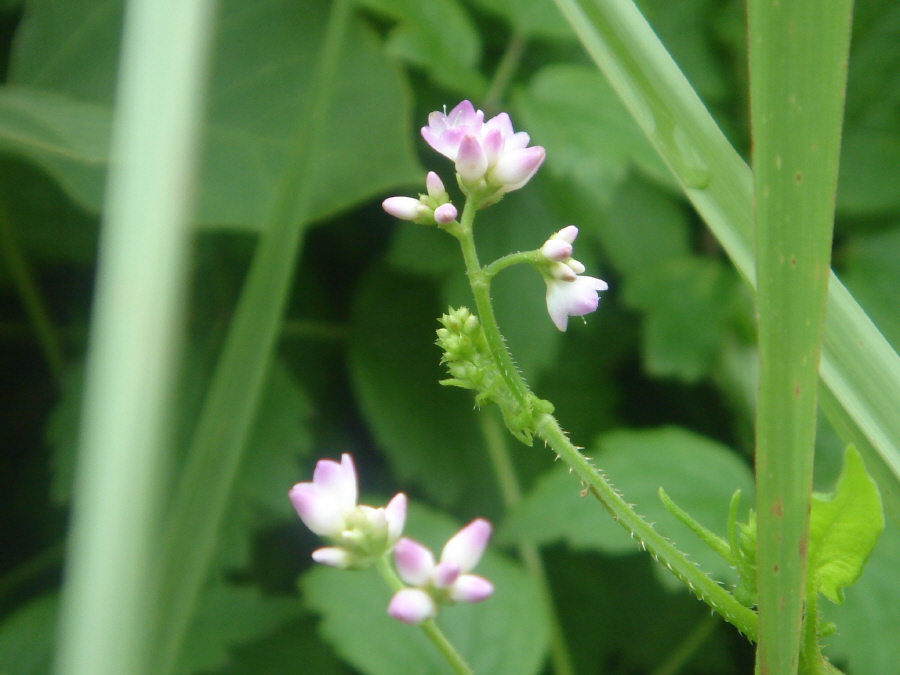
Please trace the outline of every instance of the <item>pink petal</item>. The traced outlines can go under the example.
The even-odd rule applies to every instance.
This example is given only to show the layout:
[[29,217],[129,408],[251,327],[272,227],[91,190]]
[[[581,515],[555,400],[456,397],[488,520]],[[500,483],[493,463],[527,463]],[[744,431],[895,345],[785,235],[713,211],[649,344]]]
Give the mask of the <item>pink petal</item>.
[[484,519],[476,519],[463,528],[446,543],[442,551],[441,562],[453,562],[457,564],[462,572],[467,572],[473,569],[482,556],[492,532],[491,523]]
[[389,214],[397,218],[405,220],[416,220],[422,216],[425,208],[418,200],[410,197],[397,196],[385,199],[382,204],[383,209]]
[[434,218],[437,223],[442,224],[448,224],[456,220],[458,213],[456,207],[452,204],[448,203],[437,207],[434,211]]
[[407,511],[407,496],[403,493],[398,493],[391,500],[385,508],[385,514],[388,526],[388,537],[390,542],[396,541],[402,533],[405,523]]
[[504,186],[507,191],[519,189],[533,176],[545,159],[545,149],[539,145],[533,147],[506,151],[494,167],[492,171],[492,182]]
[[479,110],[476,111],[472,103],[467,100],[463,100],[446,115],[447,124],[454,127],[465,126],[473,127],[475,131],[480,131],[483,120],[484,113]]
[[438,589],[447,588],[456,582],[460,575],[460,568],[455,562],[442,561],[436,565],[432,574],[431,579],[434,587]]
[[415,541],[406,537],[402,537],[397,542],[394,548],[395,565],[399,576],[406,583],[415,586],[421,586],[427,583],[435,566],[434,556],[429,549]]
[[312,554],[313,560],[321,564],[339,568],[345,568],[349,567],[352,561],[352,557],[348,551],[342,548],[336,547],[326,547],[315,550]]
[[483,178],[488,167],[487,159],[477,138],[473,135],[468,134],[463,136],[460,142],[456,160],[456,169],[465,184],[475,184]]
[[456,602],[476,603],[484,600],[488,598],[493,594],[494,588],[491,582],[484,578],[477,575],[466,574],[459,577],[453,585],[450,592],[450,598]]
[[572,244],[563,240],[555,238],[549,238],[541,248],[542,255],[547,259],[554,262],[562,262],[569,259],[573,252],[573,248]]
[[289,493],[289,497],[300,518],[311,531],[321,536],[337,536],[345,527],[344,518],[331,495],[314,483],[298,483],[292,487]]
[[553,239],[558,239],[573,244],[578,235],[578,228],[572,224],[563,228],[552,236]]
[[[514,133],[513,127],[510,119],[507,113],[502,112],[489,120],[484,124],[484,133],[486,134],[494,130],[498,131],[502,136],[505,139],[513,137]],[[527,133],[526,135],[526,146],[527,144]]]
[[423,590],[415,588],[406,588],[395,593],[390,602],[387,613],[393,618],[409,625],[415,625],[436,616],[437,608],[433,599]]
[[434,199],[439,199],[446,196],[446,191],[443,183],[438,175],[434,171],[429,171],[426,177],[426,187],[428,195]]
[[572,282],[560,281],[549,281],[547,285],[546,303],[549,315],[553,323],[559,330],[564,332],[567,328],[568,316],[566,301],[566,290],[565,286]]
[[494,166],[502,155],[504,148],[504,138],[501,132],[497,129],[493,129],[487,133],[481,141],[482,147],[487,160],[488,166]]

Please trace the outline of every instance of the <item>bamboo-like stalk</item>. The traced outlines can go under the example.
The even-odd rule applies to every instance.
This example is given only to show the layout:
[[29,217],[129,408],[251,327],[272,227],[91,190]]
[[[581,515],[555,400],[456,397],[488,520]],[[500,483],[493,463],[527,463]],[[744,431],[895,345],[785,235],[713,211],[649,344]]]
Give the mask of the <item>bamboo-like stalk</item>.
[[751,0],[748,4],[751,107],[756,236],[757,301],[760,357],[760,382],[756,431],[758,609],[759,613],[758,672],[773,675],[793,675],[798,669],[805,588],[813,460],[816,425],[818,368],[823,334],[848,54],[852,0],[821,3],[804,0]]
[[127,8],[107,193],[104,207],[98,282],[94,305],[74,501],[55,672],[61,675],[130,675],[147,672],[148,630],[158,592],[155,588],[159,507],[168,448],[168,410],[181,329],[189,244],[189,224],[213,3],[208,0],[129,0]]

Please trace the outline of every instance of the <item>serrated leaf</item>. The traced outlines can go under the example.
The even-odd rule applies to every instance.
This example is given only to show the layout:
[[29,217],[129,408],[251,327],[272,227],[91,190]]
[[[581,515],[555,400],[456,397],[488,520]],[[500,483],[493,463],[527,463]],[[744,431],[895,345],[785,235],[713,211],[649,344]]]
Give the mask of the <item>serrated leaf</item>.
[[[197,218],[200,224],[257,229],[271,205],[297,125],[303,113],[313,61],[320,47],[328,4],[322,0],[298,3],[281,0],[254,5],[251,12],[241,0],[223,2],[209,94],[210,101]],[[72,0],[61,5],[50,0],[33,1],[18,34],[12,60],[10,80],[32,91],[25,103],[32,112],[18,124],[24,134],[16,148],[55,176],[74,199],[89,210],[98,211],[102,196],[103,175],[96,169],[106,158],[97,156],[109,122],[115,82],[122,15],[122,0]],[[404,79],[369,30],[357,20],[348,39],[326,133],[330,140],[327,153],[320,158],[312,191],[311,219],[320,219],[387,188],[415,180],[420,173],[413,153],[408,120],[408,98]]]
[[55,593],[37,597],[10,614],[0,625],[0,672],[4,675],[44,675],[50,672],[57,620],[58,598]]
[[[367,675],[446,675],[452,672],[434,647],[418,628],[400,624],[387,616],[386,609],[391,593],[373,570],[355,572],[319,567],[304,575],[302,582],[305,603],[322,616],[321,635],[353,666]],[[474,571],[494,582],[495,593],[490,599],[475,605],[462,604],[442,610],[436,622],[475,672],[496,675],[534,675],[541,669],[547,644],[547,629],[537,587],[528,574],[517,564],[489,548]],[[414,503],[410,508],[407,533],[439,553],[444,542],[460,527],[449,518]]]
[[547,168],[557,176],[570,179],[601,200],[608,200],[633,166],[664,184],[672,184],[667,170],[603,76],[590,67],[572,65],[550,65],[539,71],[528,86],[514,97],[515,106],[534,141],[547,149]]
[[865,572],[857,583],[846,590],[846,598],[843,605],[822,604],[826,619],[837,622],[837,632],[826,640],[825,653],[840,666],[849,665],[849,671],[855,675],[883,675],[894,672],[900,660],[900,641],[896,640],[897,628],[900,624],[900,586],[897,582],[897,572],[900,567],[900,532],[895,525],[889,524],[865,567]]
[[[726,526],[731,495],[735,489],[741,489],[747,504],[753,494],[753,476],[747,464],[725,446],[684,429],[667,427],[653,430],[619,430],[600,437],[593,448],[594,465],[605,474],[642,516],[716,578],[731,581],[735,579],[734,570],[665,509],[658,496],[658,489],[661,485],[675,502],[709,530],[722,534]],[[637,551],[637,545],[592,496],[581,496],[581,484],[562,465],[548,472],[503,525],[500,536],[503,541],[531,541],[545,545],[562,540],[574,548],[619,555]]]
[[809,543],[809,569],[819,590],[833,602],[839,604],[843,602],[843,588],[852,584],[858,579],[884,527],[884,519],[881,499],[876,484],[868,474],[857,450],[849,445],[844,456],[844,466],[833,494],[814,493],[811,507]]

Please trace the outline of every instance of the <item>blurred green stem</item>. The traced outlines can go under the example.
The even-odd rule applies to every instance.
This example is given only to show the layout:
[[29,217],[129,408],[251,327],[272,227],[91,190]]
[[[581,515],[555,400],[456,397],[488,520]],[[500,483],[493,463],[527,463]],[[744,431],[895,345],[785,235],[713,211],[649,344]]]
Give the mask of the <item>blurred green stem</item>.
[[[418,624],[423,631],[435,646],[453,670],[456,675],[473,675],[472,671],[437,625],[433,618]],[[392,568],[389,562],[389,556],[386,555],[378,559],[375,566],[382,578],[392,591],[396,592],[407,587]]]
[[[575,671],[562,626],[553,597],[550,583],[538,547],[532,543],[519,543],[518,548],[519,555],[527,570],[538,585],[550,629],[551,651],[554,672],[558,675],[574,675]],[[503,428],[494,409],[481,410],[479,417],[480,426],[497,479],[506,511],[512,511],[522,500],[521,490]]]
[[651,675],[676,675],[682,668],[688,664],[693,656],[709,637],[719,620],[715,615],[705,617],[695,625],[685,638],[663,663],[653,670]]
[[511,35],[500,61],[496,69],[488,90],[482,102],[482,107],[490,114],[498,112],[502,101],[520,63],[527,43],[527,36],[518,30]]
[[60,387],[65,366],[65,361],[58,334],[51,319],[50,314],[42,297],[30,265],[17,241],[4,196],[0,194],[0,246],[5,263],[24,307],[47,364],[58,388]]

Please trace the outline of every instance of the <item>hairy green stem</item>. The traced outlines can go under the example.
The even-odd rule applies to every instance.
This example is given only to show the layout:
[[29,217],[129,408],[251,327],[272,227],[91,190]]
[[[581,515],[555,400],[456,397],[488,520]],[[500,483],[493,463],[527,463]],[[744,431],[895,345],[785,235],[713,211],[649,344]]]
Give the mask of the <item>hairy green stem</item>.
[[483,274],[488,280],[492,280],[499,272],[513,265],[525,263],[537,263],[543,259],[540,249],[531,251],[519,252],[506,255],[487,265],[482,269]]
[[530,392],[520,373],[514,364],[500,332],[494,313],[490,297],[490,279],[483,271],[478,259],[472,230],[476,208],[476,201],[470,198],[466,200],[459,227],[454,233],[460,243],[466,267],[467,274],[474,297],[480,321],[484,329],[484,334],[492,357],[499,370],[504,381],[513,395],[524,410],[530,409],[529,397]]
[[[534,414],[533,425],[535,431],[574,472],[623,527],[656,559],[663,564],[701,599],[752,640],[757,638],[757,616],[753,611],[742,605],[727,591],[704,573],[669,541],[638,515],[609,482],[572,443],[552,415],[545,413]],[[479,266],[472,230],[474,218],[474,200],[468,199],[465,206],[460,227],[454,233],[460,242],[469,278],[485,337],[493,358],[505,381],[525,410],[530,410],[529,403],[534,397],[519,373],[515,369],[494,315],[490,297],[490,279]]]
[[[552,594],[550,583],[538,547],[532,543],[520,543],[517,548],[519,556],[529,573],[538,585],[539,591],[550,628],[551,656],[554,672],[558,675],[574,675],[575,671],[562,626]],[[495,410],[483,410],[479,416],[481,430],[500,488],[502,498],[507,511],[514,508],[522,501],[522,492],[516,474],[508,444]]]
[[[456,675],[473,675],[473,673],[462,657],[439,628],[434,620],[430,619],[419,624],[423,631],[435,646],[453,670]],[[389,564],[387,555],[378,559],[375,566],[385,583],[395,592],[406,588],[406,586]]]

